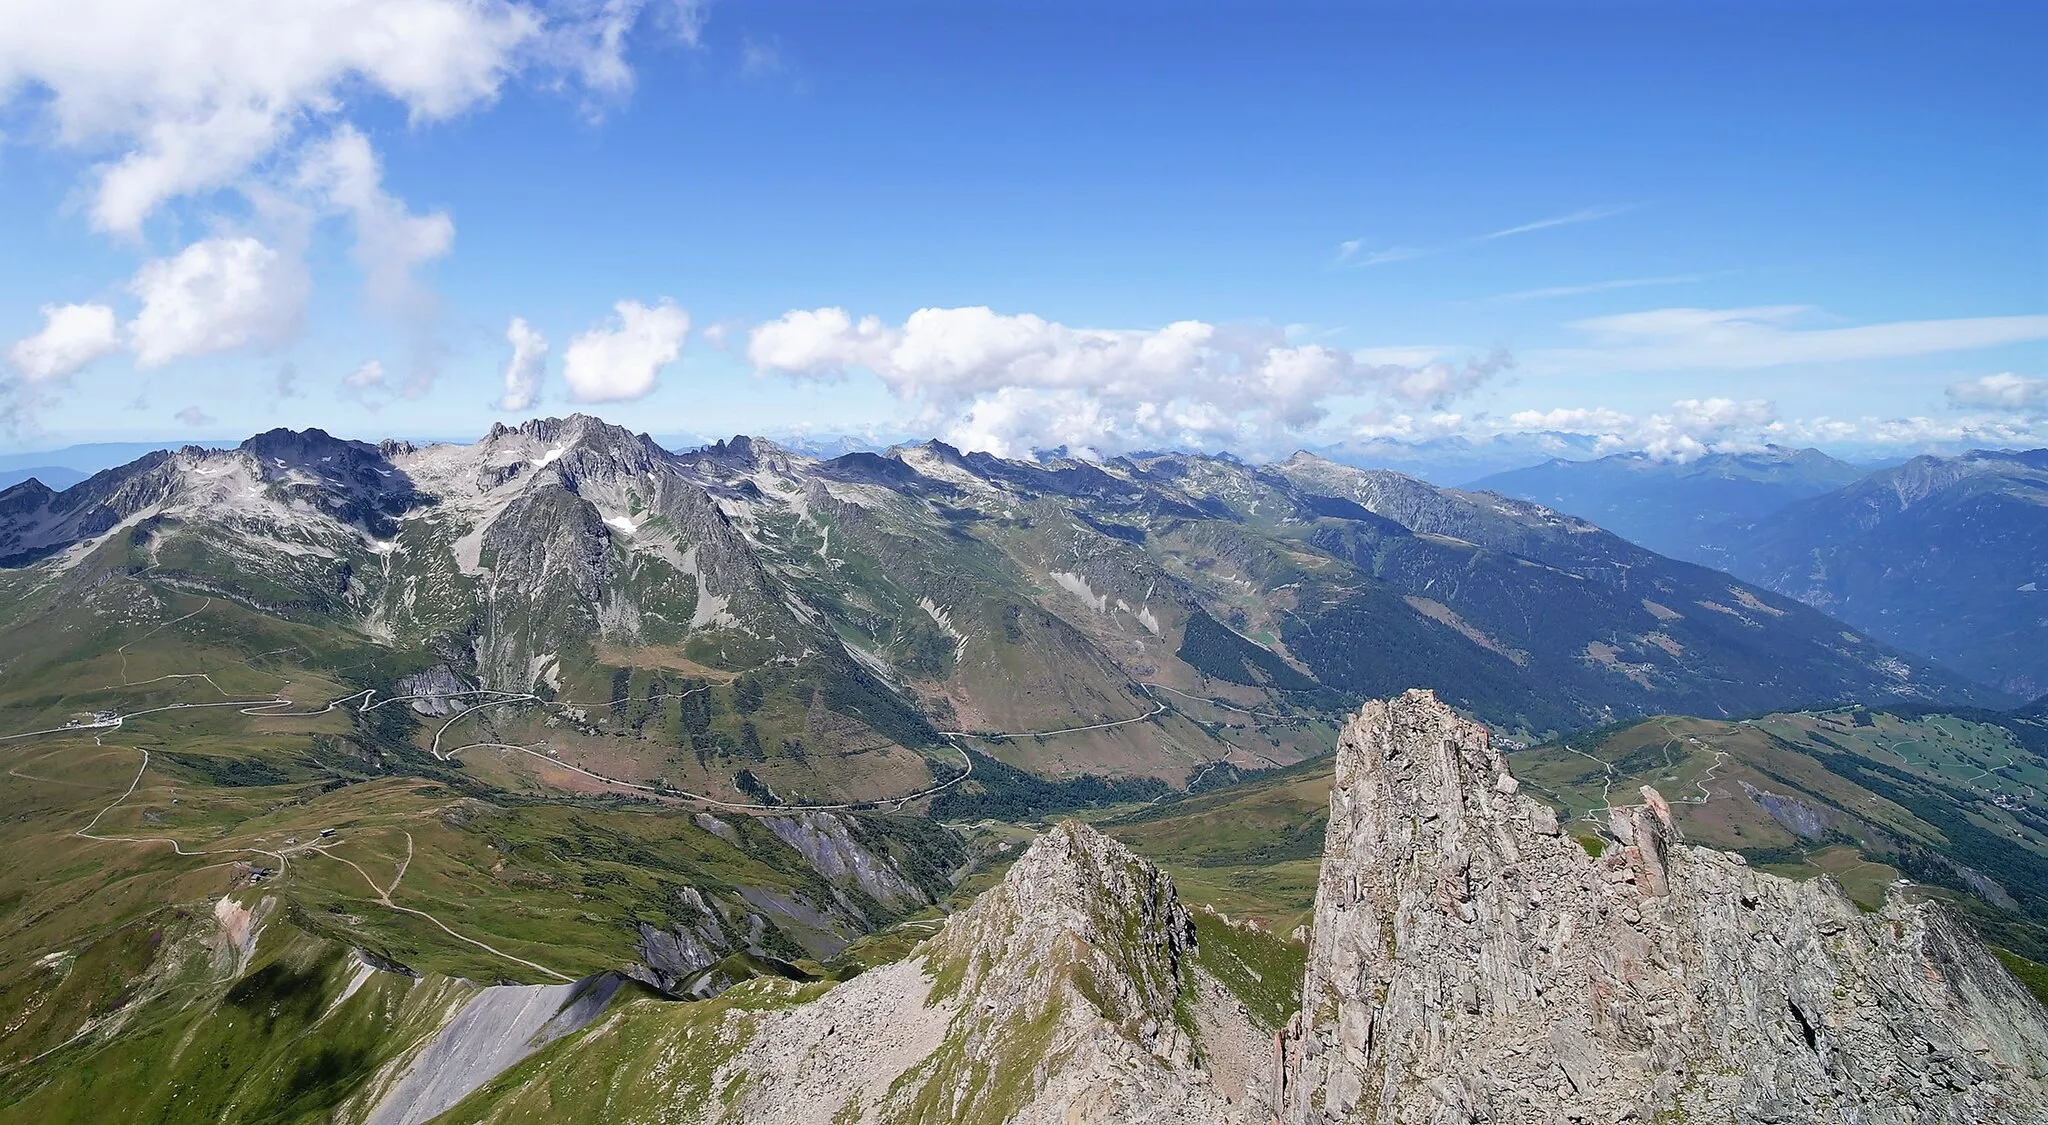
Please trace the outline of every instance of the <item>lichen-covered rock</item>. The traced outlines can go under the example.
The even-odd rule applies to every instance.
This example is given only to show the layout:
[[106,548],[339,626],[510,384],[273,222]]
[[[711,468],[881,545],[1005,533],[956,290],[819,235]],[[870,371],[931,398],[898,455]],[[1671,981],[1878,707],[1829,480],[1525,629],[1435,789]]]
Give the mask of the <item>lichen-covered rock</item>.
[[1740,857],[1679,843],[1663,798],[1645,787],[1640,804],[1614,810],[1604,850],[1562,833],[1551,811],[1523,795],[1481,726],[1461,719],[1427,691],[1367,704],[1342,735],[1301,1013],[1280,1040],[1261,1097],[1277,1122],[1589,1122],[2040,1123],[2048,1097],[2048,1026],[2041,1009],[1949,914],[1932,905],[1895,900],[1879,913],[1863,914],[1829,881],[1796,882],[1750,869]]

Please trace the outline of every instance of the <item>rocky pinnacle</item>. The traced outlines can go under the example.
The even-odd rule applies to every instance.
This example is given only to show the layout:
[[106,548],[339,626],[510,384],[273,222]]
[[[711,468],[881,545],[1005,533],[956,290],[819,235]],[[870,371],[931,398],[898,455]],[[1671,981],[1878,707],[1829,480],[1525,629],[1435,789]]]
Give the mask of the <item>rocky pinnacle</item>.
[[2040,1123],[2048,1116],[2048,1024],[2040,1007],[1946,910],[1895,896],[1881,912],[1863,913],[1827,878],[1800,883],[1749,868],[1741,857],[1680,843],[1664,799],[1645,786],[1639,804],[1611,809],[1603,831],[1562,829],[1551,809],[1525,796],[1481,726],[1462,719],[1427,691],[1411,691],[1392,701],[1367,703],[1341,736],[1301,1012],[1279,1038],[1262,1095],[1274,1121],[1293,1123],[1620,1122]]

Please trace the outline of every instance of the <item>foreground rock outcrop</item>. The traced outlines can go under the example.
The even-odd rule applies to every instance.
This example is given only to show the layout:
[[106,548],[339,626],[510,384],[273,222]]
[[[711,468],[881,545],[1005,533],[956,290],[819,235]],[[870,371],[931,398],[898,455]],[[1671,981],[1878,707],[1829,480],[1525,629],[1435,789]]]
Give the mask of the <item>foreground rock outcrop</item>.
[[1280,1040],[1261,1099],[1274,1120],[1292,1123],[1646,1122],[2040,1123],[2048,1108],[2048,1028],[2041,1008],[1945,910],[1895,899],[1881,912],[1864,915],[1829,881],[1796,882],[1750,869],[1740,856],[1682,845],[1663,798],[1646,786],[1640,804],[1614,810],[1604,836],[1576,839],[1546,806],[1524,796],[1485,732],[1424,691],[1367,705],[1342,734],[1301,1012]]
[[1068,822],[1040,836],[1001,882],[952,919],[910,959],[863,974],[811,1003],[767,1018],[714,1083],[739,1079],[745,1091],[734,1101],[735,1120],[792,1125],[801,1122],[1014,1122],[1050,1125],[1242,1121],[1242,1110],[1219,1095],[1201,1061],[1206,1049],[1228,1050],[1251,1036],[1219,1033],[1245,1021],[1196,966],[1194,925],[1165,873],[1084,824]]
[[1550,807],[1524,796],[1484,731],[1424,691],[1365,706],[1342,734],[1300,1010],[1278,1034],[1258,1026],[1217,974],[1232,934],[1188,913],[1167,874],[1086,825],[1064,822],[1039,837],[999,882],[906,955],[841,982],[754,978],[711,1000],[578,1005],[574,1021],[555,1015],[561,990],[516,989],[468,1009],[387,1083],[376,1121],[515,1122],[575,1119],[633,1124],[1334,1125],[1622,1125],[2039,1125],[2048,1102],[2048,1015],[1947,911],[1898,896],[1880,912],[1863,914],[1828,880],[1797,882],[1750,869],[1740,857],[1682,844],[1664,800],[1651,789],[1598,825],[1561,825]]

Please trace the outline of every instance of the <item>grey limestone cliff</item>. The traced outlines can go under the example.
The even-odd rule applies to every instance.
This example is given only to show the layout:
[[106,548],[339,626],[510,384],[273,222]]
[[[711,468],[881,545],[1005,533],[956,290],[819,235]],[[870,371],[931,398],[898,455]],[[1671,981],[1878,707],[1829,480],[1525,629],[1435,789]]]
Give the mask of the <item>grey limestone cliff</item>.
[[1462,719],[1428,692],[1413,691],[1388,702],[1369,702],[1342,735],[1301,1012],[1280,1039],[1263,1097],[1274,1121],[1305,1123],[1601,1122],[2039,1123],[2048,1112],[2048,1021],[2039,1005],[1941,908],[1896,897],[1880,913],[1862,914],[1831,881],[1796,882],[1750,869],[1740,857],[1680,843],[1663,797],[1645,787],[1638,805],[1615,809],[1600,844],[1564,832],[1550,808],[1524,796],[1482,727]]

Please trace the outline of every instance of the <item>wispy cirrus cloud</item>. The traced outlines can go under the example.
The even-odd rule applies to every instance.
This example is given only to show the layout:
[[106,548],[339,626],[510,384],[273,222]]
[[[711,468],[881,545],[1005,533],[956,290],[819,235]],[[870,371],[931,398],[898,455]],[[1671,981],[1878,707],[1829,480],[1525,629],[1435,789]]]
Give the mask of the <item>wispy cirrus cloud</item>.
[[1637,204],[1612,204],[1587,207],[1565,214],[1553,216],[1500,229],[1468,239],[1468,243],[1486,242],[1544,230],[1590,222],[1624,213],[1636,209]]
[[759,39],[749,36],[743,41],[740,59],[740,71],[743,76],[751,79],[764,80],[783,76],[790,70],[778,39]]
[[1706,275],[1696,274],[1652,277],[1624,278],[1583,284],[1545,287],[1507,293],[1494,297],[1496,301],[1513,302],[1559,298],[1644,287],[1690,284],[1702,281]]
[[1375,249],[1368,246],[1368,240],[1361,238],[1342,241],[1331,264],[1332,268],[1363,268],[1428,256],[1443,252],[1439,249],[1394,246]]
[[1457,249],[1544,230],[1590,222],[1635,210],[1640,204],[1609,204],[1583,208],[1566,214],[1552,216],[1472,236],[1450,243],[1433,247],[1393,246],[1373,248],[1367,238],[1348,239],[1339,243],[1330,268],[1363,268],[1443,254]]
[[1576,320],[1566,326],[1589,337],[1592,346],[1546,350],[1532,355],[1544,367],[1585,371],[1721,369],[1750,369],[1789,365],[1869,361],[1991,348],[2048,339],[2048,314],[1903,321],[1845,327],[1803,328],[1796,323],[1819,312],[1813,306],[1783,305],[1728,309],[1666,308]]

